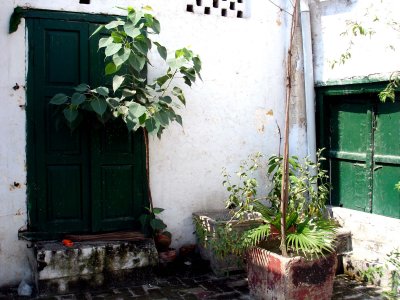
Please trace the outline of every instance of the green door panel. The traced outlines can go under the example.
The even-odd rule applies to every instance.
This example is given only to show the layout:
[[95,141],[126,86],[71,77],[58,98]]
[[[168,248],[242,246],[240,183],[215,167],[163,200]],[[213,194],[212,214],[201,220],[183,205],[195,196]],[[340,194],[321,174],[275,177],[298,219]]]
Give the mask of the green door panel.
[[92,152],[92,180],[93,200],[95,204],[93,211],[93,221],[94,231],[98,231],[135,228],[139,227],[138,218],[144,211],[145,202],[143,200],[145,196],[143,192],[145,190],[143,169],[144,165],[143,154],[143,142],[141,132],[133,133],[129,133],[124,123],[119,121],[109,122],[105,128],[96,131],[92,138],[93,151]]
[[368,119],[367,112],[370,108],[369,103],[361,103],[358,101],[351,102],[346,99],[346,102],[341,101],[332,103],[330,111],[330,149],[337,152],[360,154],[364,156],[364,160],[366,160],[366,154],[367,150],[366,143],[370,138],[368,131],[368,126],[370,126],[370,119]]
[[385,161],[386,162],[392,162],[400,165],[400,102],[393,103],[389,102],[387,103],[381,103],[377,104],[376,121],[376,127],[374,135],[374,149],[375,161],[381,162]]
[[373,199],[373,212],[379,214],[396,218],[400,218],[400,192],[394,189],[394,185],[400,181],[400,102],[390,103],[378,103],[376,107],[376,128],[374,134],[374,162],[375,162],[373,178],[374,178]]
[[[73,85],[88,79],[88,69],[78,67],[87,61],[87,42],[88,28],[80,24],[61,21],[38,20],[33,20],[34,30],[28,26],[29,35],[34,43],[34,55],[28,80],[34,80],[32,98],[27,101],[27,114],[32,114],[28,119],[28,127],[33,126],[33,131],[27,131],[34,134],[28,140],[34,144],[29,143],[27,147],[34,147],[35,159],[34,175],[28,178],[34,178],[36,193],[35,218],[36,222],[32,224],[33,229],[39,231],[87,231],[90,227],[88,214],[89,210],[89,192],[87,188],[89,181],[85,155],[86,133],[81,131],[72,133],[64,123],[59,121],[54,107],[48,104],[51,98],[56,92],[71,93]],[[60,60],[60,53],[66,52],[65,56]]]
[[377,164],[375,168],[374,177],[373,205],[373,212],[377,214],[383,215],[396,218],[400,218],[400,192],[394,188],[395,184],[400,180],[400,169],[399,165]]
[[53,13],[59,18],[44,19],[40,18],[26,18],[29,41],[29,63],[27,109],[27,141],[28,189],[30,224],[30,231],[60,233],[109,231],[136,228],[140,225],[137,220],[147,204],[145,168],[145,154],[142,133],[129,134],[123,122],[105,127],[92,119],[85,120],[77,130],[71,131],[57,107],[48,103],[56,93],[64,93],[70,95],[74,92],[73,87],[81,83],[87,83],[92,86],[110,84],[112,79],[104,80],[104,57],[100,57],[97,48],[100,36],[88,38],[98,25],[83,21],[80,13],[78,20],[71,20],[74,14]]
[[319,118],[322,129],[319,133],[324,146],[328,148],[327,154],[330,170],[330,176],[333,189],[331,193],[331,204],[366,212],[370,212],[400,219],[400,193],[394,187],[396,183],[400,181],[400,103],[381,103],[376,94],[368,93],[358,94],[365,89],[360,87],[351,94],[345,89],[342,96],[336,89],[331,93],[328,91],[318,106],[323,110],[319,112]]
[[370,166],[368,157],[371,138],[371,104],[358,96],[351,97],[334,97],[330,103],[329,118],[329,150],[328,154],[331,168],[331,181],[333,188],[331,195],[331,204],[363,211],[370,211],[369,205],[370,201],[369,192],[369,177],[368,177]]
[[333,205],[363,211],[369,211],[368,194],[368,181],[366,168],[366,164],[362,162],[350,161],[335,159],[331,159],[331,183],[333,187],[331,194],[331,200]]

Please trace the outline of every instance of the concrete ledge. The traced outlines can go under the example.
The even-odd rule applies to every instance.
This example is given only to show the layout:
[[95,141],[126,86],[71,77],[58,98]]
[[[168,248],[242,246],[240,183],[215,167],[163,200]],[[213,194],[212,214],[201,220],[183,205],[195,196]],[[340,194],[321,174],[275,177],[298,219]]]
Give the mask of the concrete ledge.
[[73,247],[65,247],[59,242],[40,242],[35,244],[35,254],[37,265],[37,269],[35,273],[37,289],[40,295],[47,295],[78,291],[83,289],[107,286],[119,281],[140,279],[151,273],[151,267],[158,265],[158,254],[152,239],[145,239],[147,240],[132,242],[117,241],[107,242],[78,242],[74,243]]

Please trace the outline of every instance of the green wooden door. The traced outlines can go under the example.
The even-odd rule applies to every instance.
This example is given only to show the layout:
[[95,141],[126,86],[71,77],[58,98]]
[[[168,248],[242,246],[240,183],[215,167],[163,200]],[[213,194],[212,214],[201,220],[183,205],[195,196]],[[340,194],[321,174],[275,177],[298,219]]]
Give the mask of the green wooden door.
[[328,153],[331,181],[333,189],[331,193],[331,201],[333,205],[400,218],[400,193],[394,189],[394,184],[400,180],[400,103],[380,103],[376,95],[370,94],[361,94],[357,95],[335,96],[325,97],[326,105],[327,121],[326,144],[328,148]]
[[123,124],[115,122],[106,128],[93,120],[85,120],[78,129],[72,132],[57,112],[56,107],[49,104],[49,100],[57,93],[73,94],[73,86],[83,82],[93,85],[104,82],[102,58],[99,58],[97,49],[98,37],[88,39],[97,25],[83,20],[81,13],[75,21],[75,14],[53,13],[51,18],[27,18],[29,45],[28,98],[27,103],[27,127],[28,141],[27,150],[30,227],[31,231],[60,233],[65,232],[94,232],[138,228],[137,220],[146,205],[145,171],[143,141],[140,133],[129,134]]
[[393,103],[378,103],[376,106],[376,119],[374,135],[374,148],[373,187],[372,211],[378,214],[400,218],[400,192],[394,189],[394,185],[400,181],[400,101]]

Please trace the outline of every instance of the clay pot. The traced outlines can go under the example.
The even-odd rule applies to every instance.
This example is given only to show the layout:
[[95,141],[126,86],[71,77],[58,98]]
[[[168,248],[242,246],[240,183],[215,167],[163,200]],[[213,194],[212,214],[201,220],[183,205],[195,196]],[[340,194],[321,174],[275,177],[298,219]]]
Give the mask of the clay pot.
[[155,241],[156,247],[160,252],[160,250],[164,250],[168,249],[171,244],[171,236],[168,235],[163,233],[159,233],[161,234],[157,234],[154,239]]
[[176,257],[177,257],[177,253],[175,249],[173,248],[169,248],[168,250],[164,251],[160,251],[159,253],[159,257],[160,263],[165,264],[170,263],[174,261],[175,261]]

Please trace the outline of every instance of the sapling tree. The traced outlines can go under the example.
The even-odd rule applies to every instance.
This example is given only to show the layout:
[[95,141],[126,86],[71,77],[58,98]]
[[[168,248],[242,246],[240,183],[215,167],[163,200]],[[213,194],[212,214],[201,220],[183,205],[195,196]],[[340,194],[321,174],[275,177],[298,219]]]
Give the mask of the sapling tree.
[[[85,83],[78,85],[72,95],[58,94],[51,99],[50,103],[61,107],[65,118],[71,128],[77,127],[81,121],[85,112],[94,112],[99,121],[105,123],[110,120],[121,118],[130,132],[143,128],[150,134],[161,137],[163,130],[174,121],[182,125],[182,119],[176,110],[186,104],[185,95],[178,83],[182,83],[190,86],[200,77],[201,63],[200,57],[187,48],[182,48],[170,53],[163,45],[153,39],[160,33],[160,23],[151,13],[151,7],[146,7],[141,10],[135,10],[132,6],[126,9],[127,14],[126,18],[119,18],[105,25],[100,26],[91,36],[101,33],[106,37],[99,38],[98,49],[104,53],[105,59],[105,74],[112,77],[112,86],[103,86],[91,87]],[[157,49],[158,54],[166,63],[166,72],[151,82],[147,82],[146,65],[151,63],[149,57],[150,49]]]
[[[102,86],[92,87],[85,83],[79,84],[72,95],[58,93],[50,100],[51,104],[59,106],[70,128],[75,129],[81,122],[86,114],[94,113],[97,119],[104,124],[111,120],[120,119],[126,124],[128,131],[143,129],[146,152],[146,172],[150,210],[153,209],[150,187],[149,166],[148,134],[161,137],[163,130],[169,126],[173,121],[182,125],[182,117],[178,114],[178,110],[186,105],[186,99],[180,84],[191,86],[197,79],[201,79],[200,73],[202,66],[199,56],[187,48],[182,48],[175,51],[168,51],[166,47],[155,40],[161,30],[160,22],[151,13],[151,7],[147,6],[140,9],[126,8],[126,17],[116,19],[105,25],[100,25],[90,37],[101,33],[105,37],[100,38],[98,43],[99,55],[104,52],[104,70],[106,76],[112,77],[112,86]],[[153,48],[165,63],[163,74],[150,83],[147,79],[147,65],[151,65],[150,53]]]

